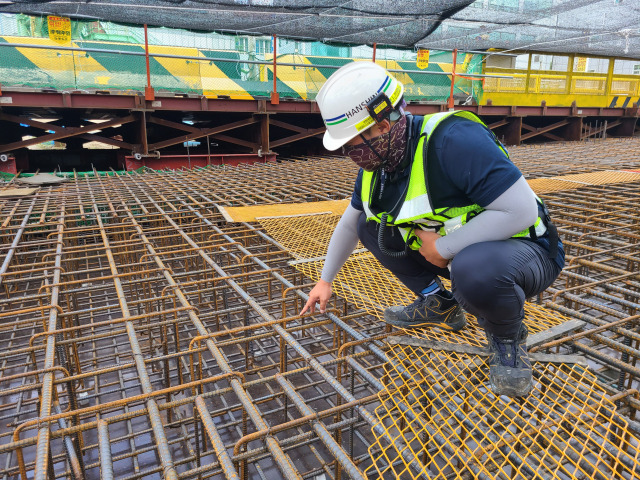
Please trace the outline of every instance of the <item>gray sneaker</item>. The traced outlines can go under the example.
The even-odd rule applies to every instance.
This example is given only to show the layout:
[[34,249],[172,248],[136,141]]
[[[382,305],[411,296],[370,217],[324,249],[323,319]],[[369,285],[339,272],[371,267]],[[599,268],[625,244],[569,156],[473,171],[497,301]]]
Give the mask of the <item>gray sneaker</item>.
[[527,353],[526,341],[528,334],[528,328],[522,323],[519,333],[513,338],[501,338],[486,332],[489,346],[489,377],[491,388],[496,395],[505,395],[511,397],[522,397],[528,395],[532,387],[532,368]]
[[464,312],[450,292],[442,289],[441,291],[427,295],[419,294],[417,299],[411,304],[407,306],[395,306],[385,309],[384,314],[384,318],[385,322],[395,326],[404,328],[439,327],[443,329],[454,331],[460,330],[466,326],[466,320]]

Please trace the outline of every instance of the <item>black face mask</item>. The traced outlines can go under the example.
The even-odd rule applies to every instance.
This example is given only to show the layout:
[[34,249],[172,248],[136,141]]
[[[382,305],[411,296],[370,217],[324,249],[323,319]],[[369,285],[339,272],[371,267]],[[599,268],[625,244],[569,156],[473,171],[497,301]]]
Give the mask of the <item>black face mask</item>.
[[363,142],[356,145],[347,145],[343,146],[343,153],[348,156],[360,167],[367,171],[374,171],[381,167],[388,172],[393,172],[401,162],[404,157],[404,153],[406,146],[406,129],[407,121],[406,116],[402,115],[400,119],[393,125],[388,133],[380,135],[372,139],[368,140],[361,135]]

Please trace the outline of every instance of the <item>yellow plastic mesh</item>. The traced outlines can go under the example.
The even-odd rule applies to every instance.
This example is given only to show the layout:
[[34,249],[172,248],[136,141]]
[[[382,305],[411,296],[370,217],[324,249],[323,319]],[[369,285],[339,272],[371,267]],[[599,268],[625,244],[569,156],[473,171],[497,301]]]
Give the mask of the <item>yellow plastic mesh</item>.
[[[341,215],[324,214],[310,215],[290,217],[264,218],[259,220],[266,233],[288,250],[294,258],[301,259],[317,258],[326,255],[328,243]],[[360,243],[357,248],[363,248]]]
[[599,185],[619,183],[624,183],[640,181],[640,174],[632,172],[609,170],[611,171],[603,171],[554,177],[555,179],[560,180],[570,181],[593,185]]
[[542,194],[551,192],[577,189],[585,186],[635,182],[640,181],[640,174],[628,171],[599,171],[589,173],[566,175],[547,178],[540,178],[528,180],[529,186],[538,194]]
[[537,179],[529,180],[528,182],[533,191],[539,195],[547,193],[569,190],[573,190],[584,186],[584,184],[574,182],[559,180],[555,178],[539,178]]
[[388,440],[374,430],[377,439],[369,449],[373,462],[367,471],[371,478],[465,478],[517,478],[521,479],[574,478],[637,478],[638,458],[638,440],[629,432],[627,422],[615,414],[615,407],[596,383],[595,377],[582,367],[534,362],[534,385],[532,393],[520,401],[495,396],[488,387],[486,359],[478,356],[407,346],[395,345],[388,353],[391,360],[385,365],[384,383],[391,395],[381,397],[381,403],[375,413],[385,433],[393,439],[394,448],[389,448]]
[[[237,207],[219,207],[228,221],[251,221],[258,220],[270,236],[285,246],[297,259],[318,257],[326,254],[326,247],[336,225],[350,200],[341,200],[300,203],[283,203],[268,205],[257,205]],[[539,194],[575,189],[587,186],[634,182],[640,181],[640,173],[620,170],[609,170],[588,173],[531,179],[527,181],[532,189]]]
[[[353,255],[348,259],[332,284],[334,293],[382,320],[383,308],[396,304],[409,303],[414,300],[414,295],[408,289],[383,267],[379,263],[371,253],[366,252]],[[313,280],[319,280],[324,263],[323,259],[293,265],[297,269]]]
[[308,215],[329,212],[339,215],[343,213],[351,199],[342,199],[344,200],[321,201],[298,203],[261,204],[257,205],[236,207],[225,207],[217,206],[227,221],[238,222],[251,222],[264,219],[261,217],[290,217],[294,215]]

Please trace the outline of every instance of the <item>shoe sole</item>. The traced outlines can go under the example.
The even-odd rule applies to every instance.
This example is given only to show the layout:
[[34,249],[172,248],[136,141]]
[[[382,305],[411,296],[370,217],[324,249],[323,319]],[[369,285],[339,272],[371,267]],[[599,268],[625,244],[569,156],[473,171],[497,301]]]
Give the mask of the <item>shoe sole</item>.
[[466,318],[464,312],[460,311],[459,315],[455,315],[459,318],[455,321],[450,323],[425,321],[419,322],[405,322],[392,318],[388,317],[386,311],[384,315],[384,322],[397,327],[408,329],[428,327],[438,327],[450,331],[458,331],[463,329],[466,325]]
[[492,392],[497,396],[504,396],[512,398],[520,398],[528,396],[531,392],[531,387],[526,390],[519,391],[515,390],[507,389],[500,391],[496,391],[492,386]]
[[527,397],[531,393],[532,389],[532,385],[530,383],[528,386],[520,388],[506,387],[504,386],[501,388],[498,387],[491,382],[490,383],[491,391],[497,396],[505,396],[513,398]]
[[489,377],[489,382],[491,389],[497,397],[502,395],[514,398],[520,397],[524,397],[530,394],[533,386],[533,379],[531,367],[515,370],[501,368],[499,372],[495,367],[493,373],[490,366]]

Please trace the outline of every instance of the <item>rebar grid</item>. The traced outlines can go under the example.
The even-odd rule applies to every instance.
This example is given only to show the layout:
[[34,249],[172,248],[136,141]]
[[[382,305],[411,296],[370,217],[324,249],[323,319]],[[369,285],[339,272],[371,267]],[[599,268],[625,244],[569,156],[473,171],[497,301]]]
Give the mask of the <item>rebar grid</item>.
[[598,171],[613,170],[638,170],[638,156],[637,152],[640,145],[640,138],[609,138],[579,142],[563,142],[512,147],[508,149],[512,160],[520,169],[527,179],[589,173]]
[[636,361],[638,350],[638,317],[640,302],[640,285],[638,241],[640,237],[638,206],[640,202],[640,181],[636,182],[606,186],[587,186],[574,191],[559,192],[547,196],[547,203],[554,212],[554,219],[563,238],[567,255],[567,265],[560,278],[549,291],[545,304],[549,307],[587,322],[594,331],[562,339],[564,344],[596,360],[604,383],[616,390],[629,390],[637,387],[637,374]]
[[[196,178],[216,181],[221,172],[184,172],[192,178],[182,181],[179,174],[150,173],[102,178],[77,177],[62,187],[42,189],[36,196],[5,202],[4,254],[2,307],[4,351],[2,355],[3,393],[0,414],[10,426],[1,429],[4,478],[51,477],[182,478],[221,477],[230,464],[248,477],[278,469],[284,477],[293,478],[330,468],[352,470],[356,464],[341,450],[305,432],[304,422],[285,425],[306,408],[293,391],[285,398],[279,393],[282,382],[307,389],[305,399],[317,411],[336,407],[336,391],[321,378],[351,357],[335,358],[344,337],[326,316],[301,319],[297,314],[301,305],[295,284],[304,284],[284,262],[292,257],[247,225],[220,229],[222,219],[213,206],[216,201],[197,188]],[[362,422],[348,410],[377,399],[371,387],[354,377],[350,389],[338,388],[349,405],[339,424],[332,419],[343,411],[339,407],[328,417],[327,432],[347,432]],[[371,330],[371,320],[337,298],[331,310],[363,331]],[[358,434],[352,443],[357,455],[365,455],[371,434]],[[261,194],[250,189],[230,201],[247,204]],[[365,356],[359,360],[364,370],[380,365]],[[291,191],[282,193],[298,201],[298,181]],[[263,432],[253,440],[240,441],[251,432]],[[270,426],[286,423],[279,433],[268,431]],[[326,191],[312,194],[332,196],[330,181]],[[237,444],[237,454],[223,453]],[[261,169],[261,173],[273,174],[273,169]]]
[[[466,398],[492,398],[481,386],[485,369],[477,367],[463,391],[453,390],[445,370],[458,373],[465,358],[424,355],[413,347],[390,347],[382,341],[389,332],[379,320],[382,306],[410,301],[410,294],[379,268],[369,253],[355,252],[338,279],[327,315],[298,315],[312,281],[318,276],[336,215],[289,219],[278,234],[279,219],[261,219],[261,225],[226,223],[216,207],[332,200],[350,196],[356,170],[350,162],[335,157],[247,167],[217,167],[194,171],[115,174],[108,177],[72,175],[68,184],[43,188],[29,197],[1,199],[0,336],[0,478],[314,478],[364,478],[404,471],[402,477],[449,476],[443,457],[471,479],[480,471],[490,479],[503,474],[527,476],[529,469],[595,478],[637,475],[636,375],[638,282],[637,224],[638,182],[626,178],[608,178],[615,184],[585,185],[543,194],[566,243],[568,267],[547,294],[526,306],[527,322],[537,332],[572,317],[588,321],[587,328],[536,348],[543,351],[584,353],[592,368],[536,364],[537,390],[523,405],[496,399],[478,402],[467,418],[450,412]],[[555,171],[558,175],[640,169],[637,153],[618,158],[608,151],[604,169],[594,159],[582,169]],[[424,418],[411,412],[430,403],[438,430],[424,430],[440,448],[441,457],[429,449],[426,458],[415,447]],[[504,439],[521,428],[515,458],[492,435],[479,436],[467,423],[484,427],[483,414],[500,419],[493,428]],[[446,336],[446,341],[482,345],[482,337],[473,322],[462,334]],[[441,380],[414,398],[418,376],[430,371]],[[525,147],[510,152],[526,175],[527,168]],[[536,150],[561,165],[573,161],[537,146]],[[426,338],[445,338],[436,330],[413,333]],[[402,365],[406,358],[419,359],[420,365]],[[428,396],[444,392],[450,403]],[[473,454],[475,459],[466,467],[457,465]],[[587,454],[581,446],[593,450],[598,442],[602,451]],[[564,414],[576,427],[566,428]],[[604,142],[615,147],[634,143]],[[625,454],[612,455],[623,444]]]

